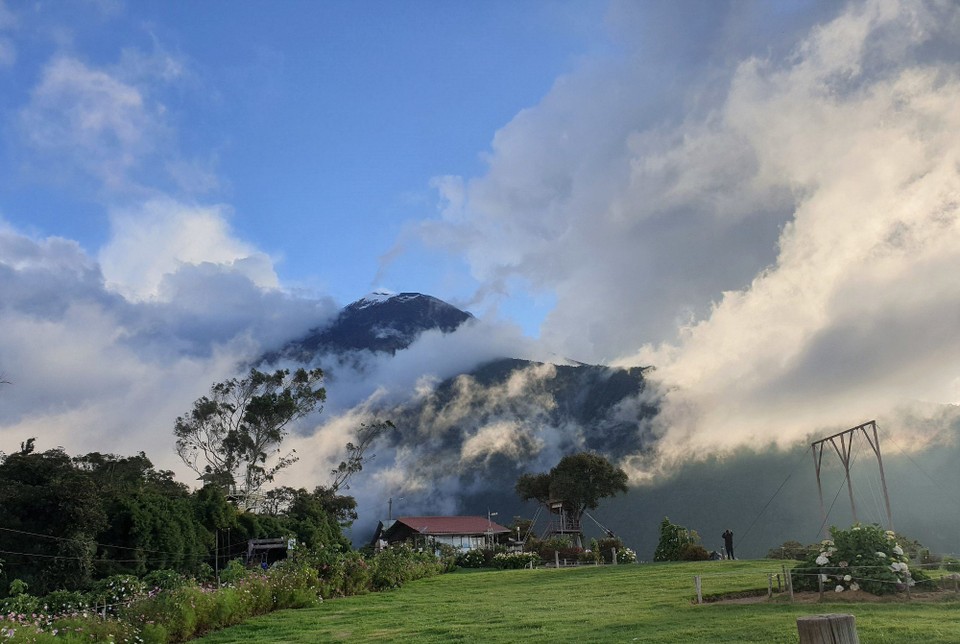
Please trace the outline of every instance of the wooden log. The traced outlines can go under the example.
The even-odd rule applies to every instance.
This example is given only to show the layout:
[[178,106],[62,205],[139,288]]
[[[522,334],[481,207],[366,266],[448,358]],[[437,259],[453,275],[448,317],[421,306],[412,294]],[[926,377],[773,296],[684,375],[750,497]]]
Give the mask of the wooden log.
[[803,616],[797,618],[797,627],[801,644],[859,644],[859,638],[856,630],[855,619],[852,614],[825,614],[821,615]]

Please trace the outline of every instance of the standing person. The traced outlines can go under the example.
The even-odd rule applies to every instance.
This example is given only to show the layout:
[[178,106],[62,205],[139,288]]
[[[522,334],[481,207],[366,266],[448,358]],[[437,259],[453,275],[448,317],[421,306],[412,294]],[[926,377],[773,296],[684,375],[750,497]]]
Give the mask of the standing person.
[[727,557],[732,560],[736,558],[734,557],[733,538],[733,532],[728,529],[723,532],[722,537],[723,539]]

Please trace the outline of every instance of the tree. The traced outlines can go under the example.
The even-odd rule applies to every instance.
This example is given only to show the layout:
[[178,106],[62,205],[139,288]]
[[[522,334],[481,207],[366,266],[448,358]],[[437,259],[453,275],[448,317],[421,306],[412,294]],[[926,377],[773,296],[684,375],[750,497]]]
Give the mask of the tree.
[[366,457],[365,453],[375,440],[388,430],[395,429],[395,425],[390,421],[375,421],[369,425],[363,423],[357,431],[357,443],[348,442],[346,448],[348,455],[346,460],[341,462],[338,467],[331,471],[332,480],[330,490],[334,495],[341,489],[349,489],[347,482],[353,475],[361,471],[363,467],[374,456]]
[[108,518],[102,507],[99,489],[87,474],[74,468],[69,456],[60,448],[36,453],[30,440],[22,445],[21,450],[8,456],[0,466],[0,527],[0,550],[17,554],[8,564],[16,567],[16,574],[37,591],[44,593],[57,589],[73,590],[84,587],[95,575],[96,535],[108,525]]
[[583,452],[566,456],[547,474],[524,474],[519,478],[515,489],[522,500],[534,499],[542,503],[546,503],[551,500],[563,501],[565,506],[569,508],[575,519],[579,521],[585,511],[596,509],[602,499],[628,490],[627,485],[628,477],[622,469],[614,467],[606,458],[594,453]]
[[660,538],[654,556],[654,561],[689,561],[708,560],[710,555],[701,544],[701,540],[696,531],[671,523],[668,517],[664,517],[660,527]]
[[317,410],[325,400],[325,390],[321,385],[323,374],[320,369],[308,370],[300,368],[291,377],[290,370],[278,370],[271,375],[252,368],[248,377],[239,380],[235,378],[212,385],[210,395],[199,398],[189,413],[176,419],[174,432],[177,438],[177,451],[186,465],[198,473],[204,481],[221,486],[238,499],[240,506],[246,509],[255,506],[255,497],[265,483],[273,480],[277,472],[296,461],[294,450],[282,455],[280,446],[287,433],[289,424]]

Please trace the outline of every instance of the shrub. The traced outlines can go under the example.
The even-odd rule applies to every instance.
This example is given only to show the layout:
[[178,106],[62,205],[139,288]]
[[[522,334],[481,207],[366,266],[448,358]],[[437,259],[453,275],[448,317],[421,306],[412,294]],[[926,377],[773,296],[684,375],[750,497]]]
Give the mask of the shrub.
[[248,570],[241,559],[234,559],[229,561],[224,569],[220,571],[220,583],[228,585],[233,584],[247,576]]
[[446,573],[454,571],[457,567],[458,552],[456,548],[447,544],[437,544],[437,555],[440,561],[442,572]]
[[679,552],[679,559],[682,561],[705,561],[710,559],[710,555],[706,549],[702,545],[691,543],[686,543],[681,548]]
[[115,613],[117,608],[145,594],[147,585],[134,575],[121,574],[108,577],[96,583],[91,594],[95,608],[99,606],[104,607],[108,613]]
[[370,591],[373,577],[373,571],[363,555],[358,552],[345,552],[341,557],[340,563],[342,572],[342,585],[338,593],[345,596],[364,594]]
[[166,569],[161,569],[150,572],[142,578],[146,587],[161,590],[171,590],[182,587],[188,583],[188,579],[183,575],[174,570]]
[[632,563],[636,563],[637,559],[637,556],[635,551],[631,549],[624,546],[623,548],[617,548],[617,561],[619,564]]
[[409,581],[440,573],[442,567],[439,561],[431,553],[415,552],[408,546],[401,544],[384,549],[374,557],[372,564],[372,585],[374,590],[380,590],[398,588]]
[[805,546],[798,541],[788,540],[783,543],[780,547],[773,548],[768,551],[766,558],[784,560],[789,559],[801,561],[805,560],[811,553],[815,551],[819,552],[818,545],[809,545]]
[[945,569],[951,572],[956,572],[960,573],[960,562],[957,558],[951,557],[944,557],[942,562]]
[[44,612],[50,615],[57,615],[82,611],[88,609],[88,599],[83,593],[76,591],[54,591],[43,597],[40,603]]
[[478,549],[474,549],[461,552],[457,555],[456,560],[457,565],[464,568],[483,568],[486,564],[486,559],[483,552]]
[[499,569],[520,569],[532,566],[536,567],[540,563],[540,558],[538,554],[527,552],[515,552],[513,553],[498,553],[494,555],[493,560],[494,566]]
[[818,588],[821,580],[826,588],[838,592],[860,589],[878,595],[895,593],[929,578],[920,570],[912,571],[909,567],[909,557],[898,543],[896,535],[891,531],[884,532],[879,526],[857,524],[847,530],[841,530],[833,526],[830,531],[833,539],[822,541],[819,547],[791,572],[794,588],[801,590],[813,590]]
[[660,527],[660,538],[654,556],[654,561],[682,561],[705,560],[709,559],[709,554],[700,544],[700,538],[696,531],[690,530],[678,525],[673,524],[665,516]]

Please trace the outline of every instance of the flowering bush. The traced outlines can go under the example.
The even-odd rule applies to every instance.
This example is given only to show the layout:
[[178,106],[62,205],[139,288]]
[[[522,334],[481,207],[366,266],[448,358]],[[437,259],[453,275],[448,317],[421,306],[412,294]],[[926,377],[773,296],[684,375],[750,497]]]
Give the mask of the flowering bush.
[[97,582],[91,595],[95,606],[106,607],[107,612],[113,613],[120,606],[146,594],[146,584],[136,576],[123,574],[118,574]]
[[478,549],[473,549],[461,552],[457,556],[457,565],[464,568],[483,568],[486,564],[486,558],[483,552]]
[[[26,583],[13,584],[16,594],[0,603],[4,609],[0,616],[0,642],[92,641],[163,642],[186,641],[204,633],[242,622],[251,617],[279,609],[315,606],[322,601],[322,595],[348,595],[398,587],[407,582],[443,572],[449,563],[431,553],[415,551],[406,545],[386,549],[369,560],[354,551],[342,552],[336,547],[298,550],[292,557],[275,564],[265,571],[247,569],[239,562],[232,562],[222,572],[223,586],[204,585],[170,571],[155,571],[142,580],[128,575],[117,575],[101,581],[89,596],[74,592],[59,591],[42,598],[28,595]],[[97,611],[107,604],[107,617]]]
[[516,552],[512,553],[498,553],[494,555],[493,560],[494,566],[499,569],[520,569],[528,567],[532,564],[535,568],[539,564],[540,558],[537,553],[527,552]]
[[635,563],[637,560],[637,556],[635,551],[631,549],[624,546],[624,547],[617,549],[617,562],[621,564],[626,563]]
[[443,571],[443,564],[432,553],[415,551],[408,546],[400,544],[384,549],[375,556],[372,563],[372,585],[374,590],[397,588],[410,581],[439,574]]
[[809,554],[806,560],[794,568],[791,574],[795,588],[799,590],[811,590],[819,588],[820,583],[836,592],[862,590],[878,595],[901,591],[927,578],[921,570],[912,571],[909,566],[909,559],[892,531],[884,531],[878,526],[856,524],[848,530],[841,530],[835,527],[830,528],[833,539],[823,540],[819,547]]

